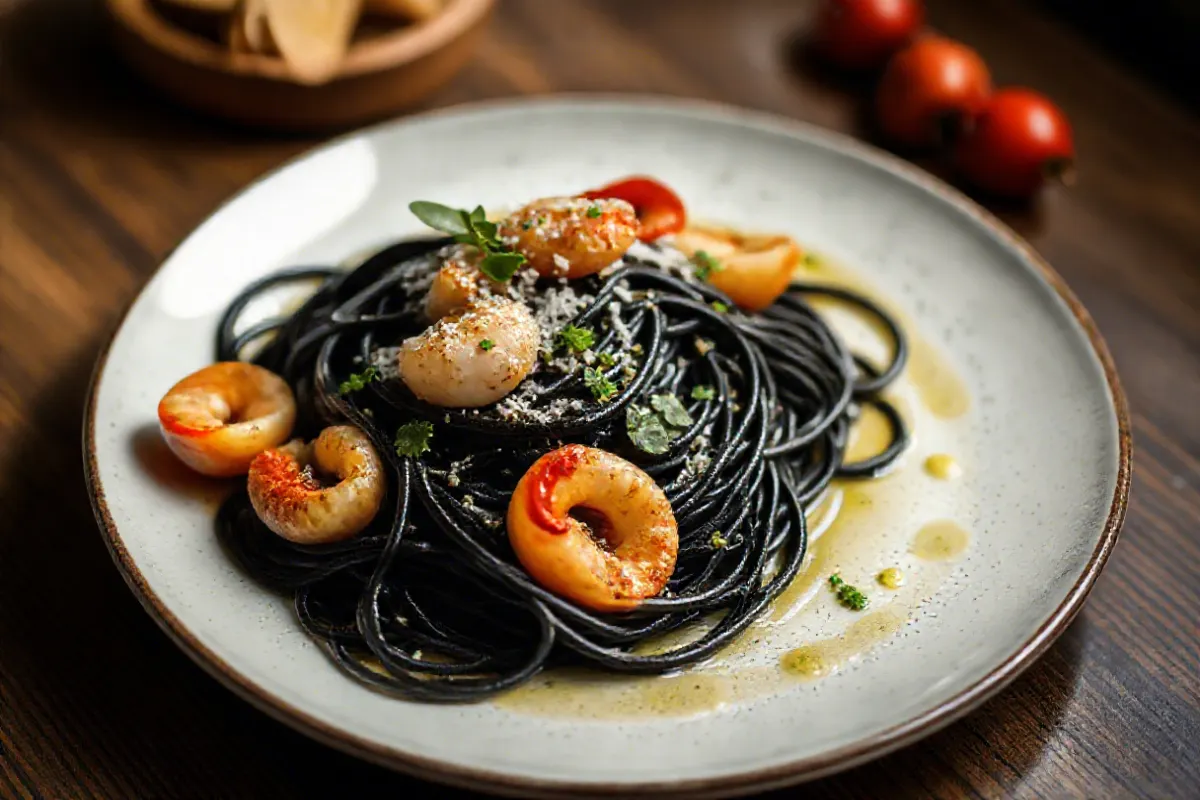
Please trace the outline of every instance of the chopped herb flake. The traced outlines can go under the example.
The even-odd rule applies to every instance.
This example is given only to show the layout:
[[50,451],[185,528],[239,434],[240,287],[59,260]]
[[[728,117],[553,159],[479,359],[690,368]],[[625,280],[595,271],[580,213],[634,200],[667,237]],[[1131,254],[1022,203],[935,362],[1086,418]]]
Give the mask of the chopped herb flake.
[[713,531],[710,542],[713,549],[723,549],[729,546],[729,540],[723,536],[721,530]]
[[835,573],[829,577],[830,586],[836,592],[839,602],[846,607],[855,611],[860,611],[866,608],[869,602],[866,596],[857,588],[844,582],[839,574]]
[[527,220],[522,223],[522,230],[529,231],[533,226],[533,221]]
[[686,409],[677,397],[672,394],[660,394],[650,397],[651,407],[661,415],[665,423],[671,426],[683,428],[691,425],[693,421]]
[[614,366],[616,362],[615,356],[607,352],[602,352],[598,354],[598,360],[601,366],[606,368]]
[[587,328],[580,328],[573,325],[568,325],[557,334],[555,347],[567,349],[575,353],[581,353],[593,346],[595,336],[592,330]]
[[373,366],[369,366],[363,372],[351,374],[346,380],[339,384],[339,394],[346,395],[356,391],[362,390],[367,384],[380,378],[377,368]]
[[631,442],[637,447],[645,452],[656,455],[664,454],[670,447],[672,442],[680,436],[693,421],[690,415],[676,396],[668,394],[650,396],[650,408],[634,405],[628,408],[626,414],[626,428]]
[[706,281],[710,279],[711,275],[715,272],[721,271],[723,268],[719,261],[704,250],[698,250],[693,255],[691,259],[696,277]]
[[394,444],[397,453],[403,457],[418,457],[430,449],[429,444],[434,432],[432,422],[417,420],[402,425],[397,431]]
[[598,402],[606,402],[618,392],[618,387],[600,371],[590,367],[584,367],[584,383]]
[[601,216],[601,210],[598,205],[593,205],[588,208],[586,214],[587,218],[597,218]]
[[490,339],[482,339],[479,344],[480,348],[485,351],[490,351],[495,345],[494,341]]
[[697,385],[692,388],[691,393],[692,399],[699,400],[711,400],[715,398],[716,393],[713,387],[705,385]]
[[804,266],[812,268],[819,266],[821,263],[821,259],[817,254],[810,252],[806,252],[803,258],[803,262]]
[[712,301],[711,306],[716,312],[721,313],[725,313],[729,311],[729,305],[721,301]]
[[659,455],[667,452],[673,437],[664,424],[660,416],[650,409],[643,407],[632,405],[627,408],[626,415],[626,428],[630,441],[641,450],[650,454]]

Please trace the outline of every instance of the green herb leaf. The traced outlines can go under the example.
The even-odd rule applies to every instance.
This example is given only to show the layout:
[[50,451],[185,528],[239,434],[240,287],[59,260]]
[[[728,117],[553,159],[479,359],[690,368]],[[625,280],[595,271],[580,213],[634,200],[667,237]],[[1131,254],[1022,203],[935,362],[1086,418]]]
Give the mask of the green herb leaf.
[[380,378],[377,368],[373,366],[369,366],[363,372],[351,374],[347,379],[339,384],[339,395],[346,395],[356,391],[362,390],[367,384]]
[[588,208],[585,215],[589,218],[596,218],[600,217],[602,213],[600,207],[596,205],[593,205]]
[[576,353],[582,353],[591,347],[594,342],[594,334],[591,329],[577,327],[573,325],[568,325],[558,332],[555,342],[557,348],[564,348]]
[[598,360],[601,366],[607,368],[614,366],[616,362],[615,356],[607,352],[602,352],[598,354]]
[[729,540],[723,536],[721,530],[713,531],[710,542],[713,549],[723,549],[729,546]]
[[490,351],[495,345],[494,341],[490,339],[482,339],[479,344],[480,348],[485,351]]
[[410,203],[409,208],[415,216],[431,228],[453,235],[460,235],[467,234],[469,230],[463,219],[465,212],[438,203],[427,201],[417,201]]
[[711,306],[716,312],[721,313],[725,313],[729,311],[729,305],[721,301],[712,301]]
[[516,271],[527,261],[524,256],[518,253],[494,252],[486,256],[479,264],[479,270],[491,280],[502,283],[508,282]]
[[704,250],[697,250],[690,259],[694,266],[694,271],[697,278],[707,281],[714,272],[721,271],[723,268],[719,261]]
[[660,414],[667,425],[680,428],[685,428],[691,425],[693,421],[690,415],[679,399],[674,394],[660,394],[650,397],[651,407]]
[[861,611],[868,606],[870,600],[857,588],[845,582],[836,572],[829,579],[831,587],[836,593],[839,601],[843,606],[855,611]]
[[691,393],[692,399],[699,400],[710,400],[714,399],[716,395],[714,387],[703,385],[697,385],[692,388]]
[[650,454],[659,455],[667,452],[673,437],[667,429],[659,415],[647,408],[632,405],[627,408],[626,415],[626,428],[630,441],[641,450]]
[[618,387],[601,372],[590,367],[584,367],[584,382],[598,402],[606,402],[618,392]]
[[397,453],[404,457],[417,457],[430,450],[429,443],[435,431],[431,422],[420,420],[415,420],[400,426],[396,434],[394,444]]
[[456,242],[476,247],[484,255],[478,269],[492,280],[503,283],[509,281],[513,274],[527,261],[523,255],[511,251],[498,236],[498,225],[486,219],[486,213],[481,205],[469,212],[426,201],[417,201],[410,204],[410,208],[416,216],[429,226],[452,235]]
[[521,223],[522,230],[529,231],[533,226],[533,221],[527,220]]

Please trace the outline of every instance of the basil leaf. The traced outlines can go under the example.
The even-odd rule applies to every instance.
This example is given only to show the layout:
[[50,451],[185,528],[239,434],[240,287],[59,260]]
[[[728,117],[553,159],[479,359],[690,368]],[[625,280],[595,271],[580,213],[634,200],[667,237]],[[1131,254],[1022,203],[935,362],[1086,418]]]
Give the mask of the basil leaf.
[[491,280],[503,283],[509,281],[513,275],[526,261],[525,257],[518,253],[490,253],[479,263],[479,270]]
[[693,422],[687,410],[676,396],[672,394],[653,395],[650,399],[651,407],[661,415],[665,423],[672,426],[683,428],[690,426]]
[[413,201],[409,206],[411,212],[424,223],[434,229],[450,234],[469,234],[469,229],[463,221],[466,213],[438,203],[428,201]]
[[469,217],[471,220],[477,222],[486,220],[486,212],[483,206],[478,205],[470,212]]

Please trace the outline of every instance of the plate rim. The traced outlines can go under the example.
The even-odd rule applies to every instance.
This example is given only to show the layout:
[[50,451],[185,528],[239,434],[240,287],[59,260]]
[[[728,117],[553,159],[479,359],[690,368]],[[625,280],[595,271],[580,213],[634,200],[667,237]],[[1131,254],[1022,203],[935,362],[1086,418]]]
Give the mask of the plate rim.
[[205,217],[206,222],[251,189],[305,159],[349,140],[399,125],[446,117],[467,117],[524,107],[625,106],[642,112],[660,110],[675,114],[703,116],[798,138],[864,160],[950,204],[983,225],[1028,261],[1036,274],[1056,293],[1083,331],[1103,373],[1117,422],[1118,464],[1112,500],[1099,539],[1083,571],[1062,602],[1021,646],[975,682],[923,714],[827,753],[796,759],[776,766],[709,778],[629,783],[602,783],[526,777],[451,764],[391,747],[328,724],[255,684],[202,644],[158,598],[127,551],[106,503],[95,450],[96,399],[111,347],[147,286],[173,254],[200,226],[193,227],[162,259],[120,316],[99,353],[89,383],[82,430],[85,481],[98,527],[118,570],[147,613],[186,655],[230,690],[271,717],[324,744],[363,759],[423,779],[493,793],[539,797],[602,796],[645,792],[670,797],[720,797],[778,788],[829,775],[879,757],[925,737],[966,715],[1002,690],[1043,654],[1077,616],[1118,540],[1127,509],[1132,467],[1132,437],[1128,404],[1110,352],[1092,317],[1054,268],[1004,222],[956,188],[899,157],[853,137],[802,120],[721,102],[648,94],[562,93],[471,102],[398,117],[332,137],[294,156],[239,189]]

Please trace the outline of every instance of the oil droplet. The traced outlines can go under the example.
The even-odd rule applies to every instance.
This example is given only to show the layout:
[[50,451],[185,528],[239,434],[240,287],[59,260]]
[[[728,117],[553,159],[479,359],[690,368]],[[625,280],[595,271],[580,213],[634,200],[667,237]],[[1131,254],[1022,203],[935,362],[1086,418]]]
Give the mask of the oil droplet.
[[845,460],[852,463],[865,460],[881,454],[892,442],[894,435],[891,425],[882,411],[872,405],[864,405],[858,418],[851,427]]
[[695,674],[635,678],[625,675],[614,676],[582,669],[561,669],[507,692],[492,701],[498,707],[540,716],[603,719],[617,719],[642,717],[689,716],[718,709],[732,698],[732,678],[728,676]]
[[771,621],[780,622],[790,618],[808,602],[818,589],[818,584],[825,582],[833,567],[832,554],[838,552],[840,542],[852,535],[853,531],[863,527],[873,512],[874,504],[871,494],[877,483],[860,484],[835,481],[828,499],[810,514],[810,529],[817,531],[825,525],[827,514],[836,514],[832,521],[812,543],[803,566],[792,582],[773,603]]
[[832,674],[879,643],[895,634],[903,626],[903,618],[892,611],[878,611],[870,614],[857,621],[841,636],[818,641],[787,652],[781,658],[781,665],[784,672],[808,680],[820,678]]
[[[970,405],[970,395],[965,383],[947,357],[933,344],[919,336],[917,327],[909,316],[898,309],[873,286],[856,273],[823,256],[814,255],[805,259],[797,274],[800,279],[819,281],[855,290],[869,297],[894,316],[907,337],[909,344],[909,357],[906,371],[923,403],[931,413],[940,418],[956,418],[965,413]],[[889,339],[886,330],[874,318],[870,318],[870,323],[884,340]],[[814,304],[819,310],[834,304],[821,298],[814,298]]]
[[886,588],[893,590],[897,589],[904,585],[905,579],[904,573],[898,567],[890,567],[882,570],[877,576],[877,582]]
[[[910,333],[910,355],[907,368],[911,380],[928,410],[937,417],[949,419],[963,415],[969,408],[969,393],[964,382],[945,357],[928,342]],[[910,325],[905,331],[914,330]]]
[[940,520],[924,525],[917,534],[910,548],[911,552],[918,557],[930,561],[946,561],[954,559],[965,551],[969,542],[969,534],[955,522],[948,520]]
[[952,480],[962,475],[962,468],[953,456],[940,453],[931,455],[924,461],[924,470],[933,477],[942,480]]

